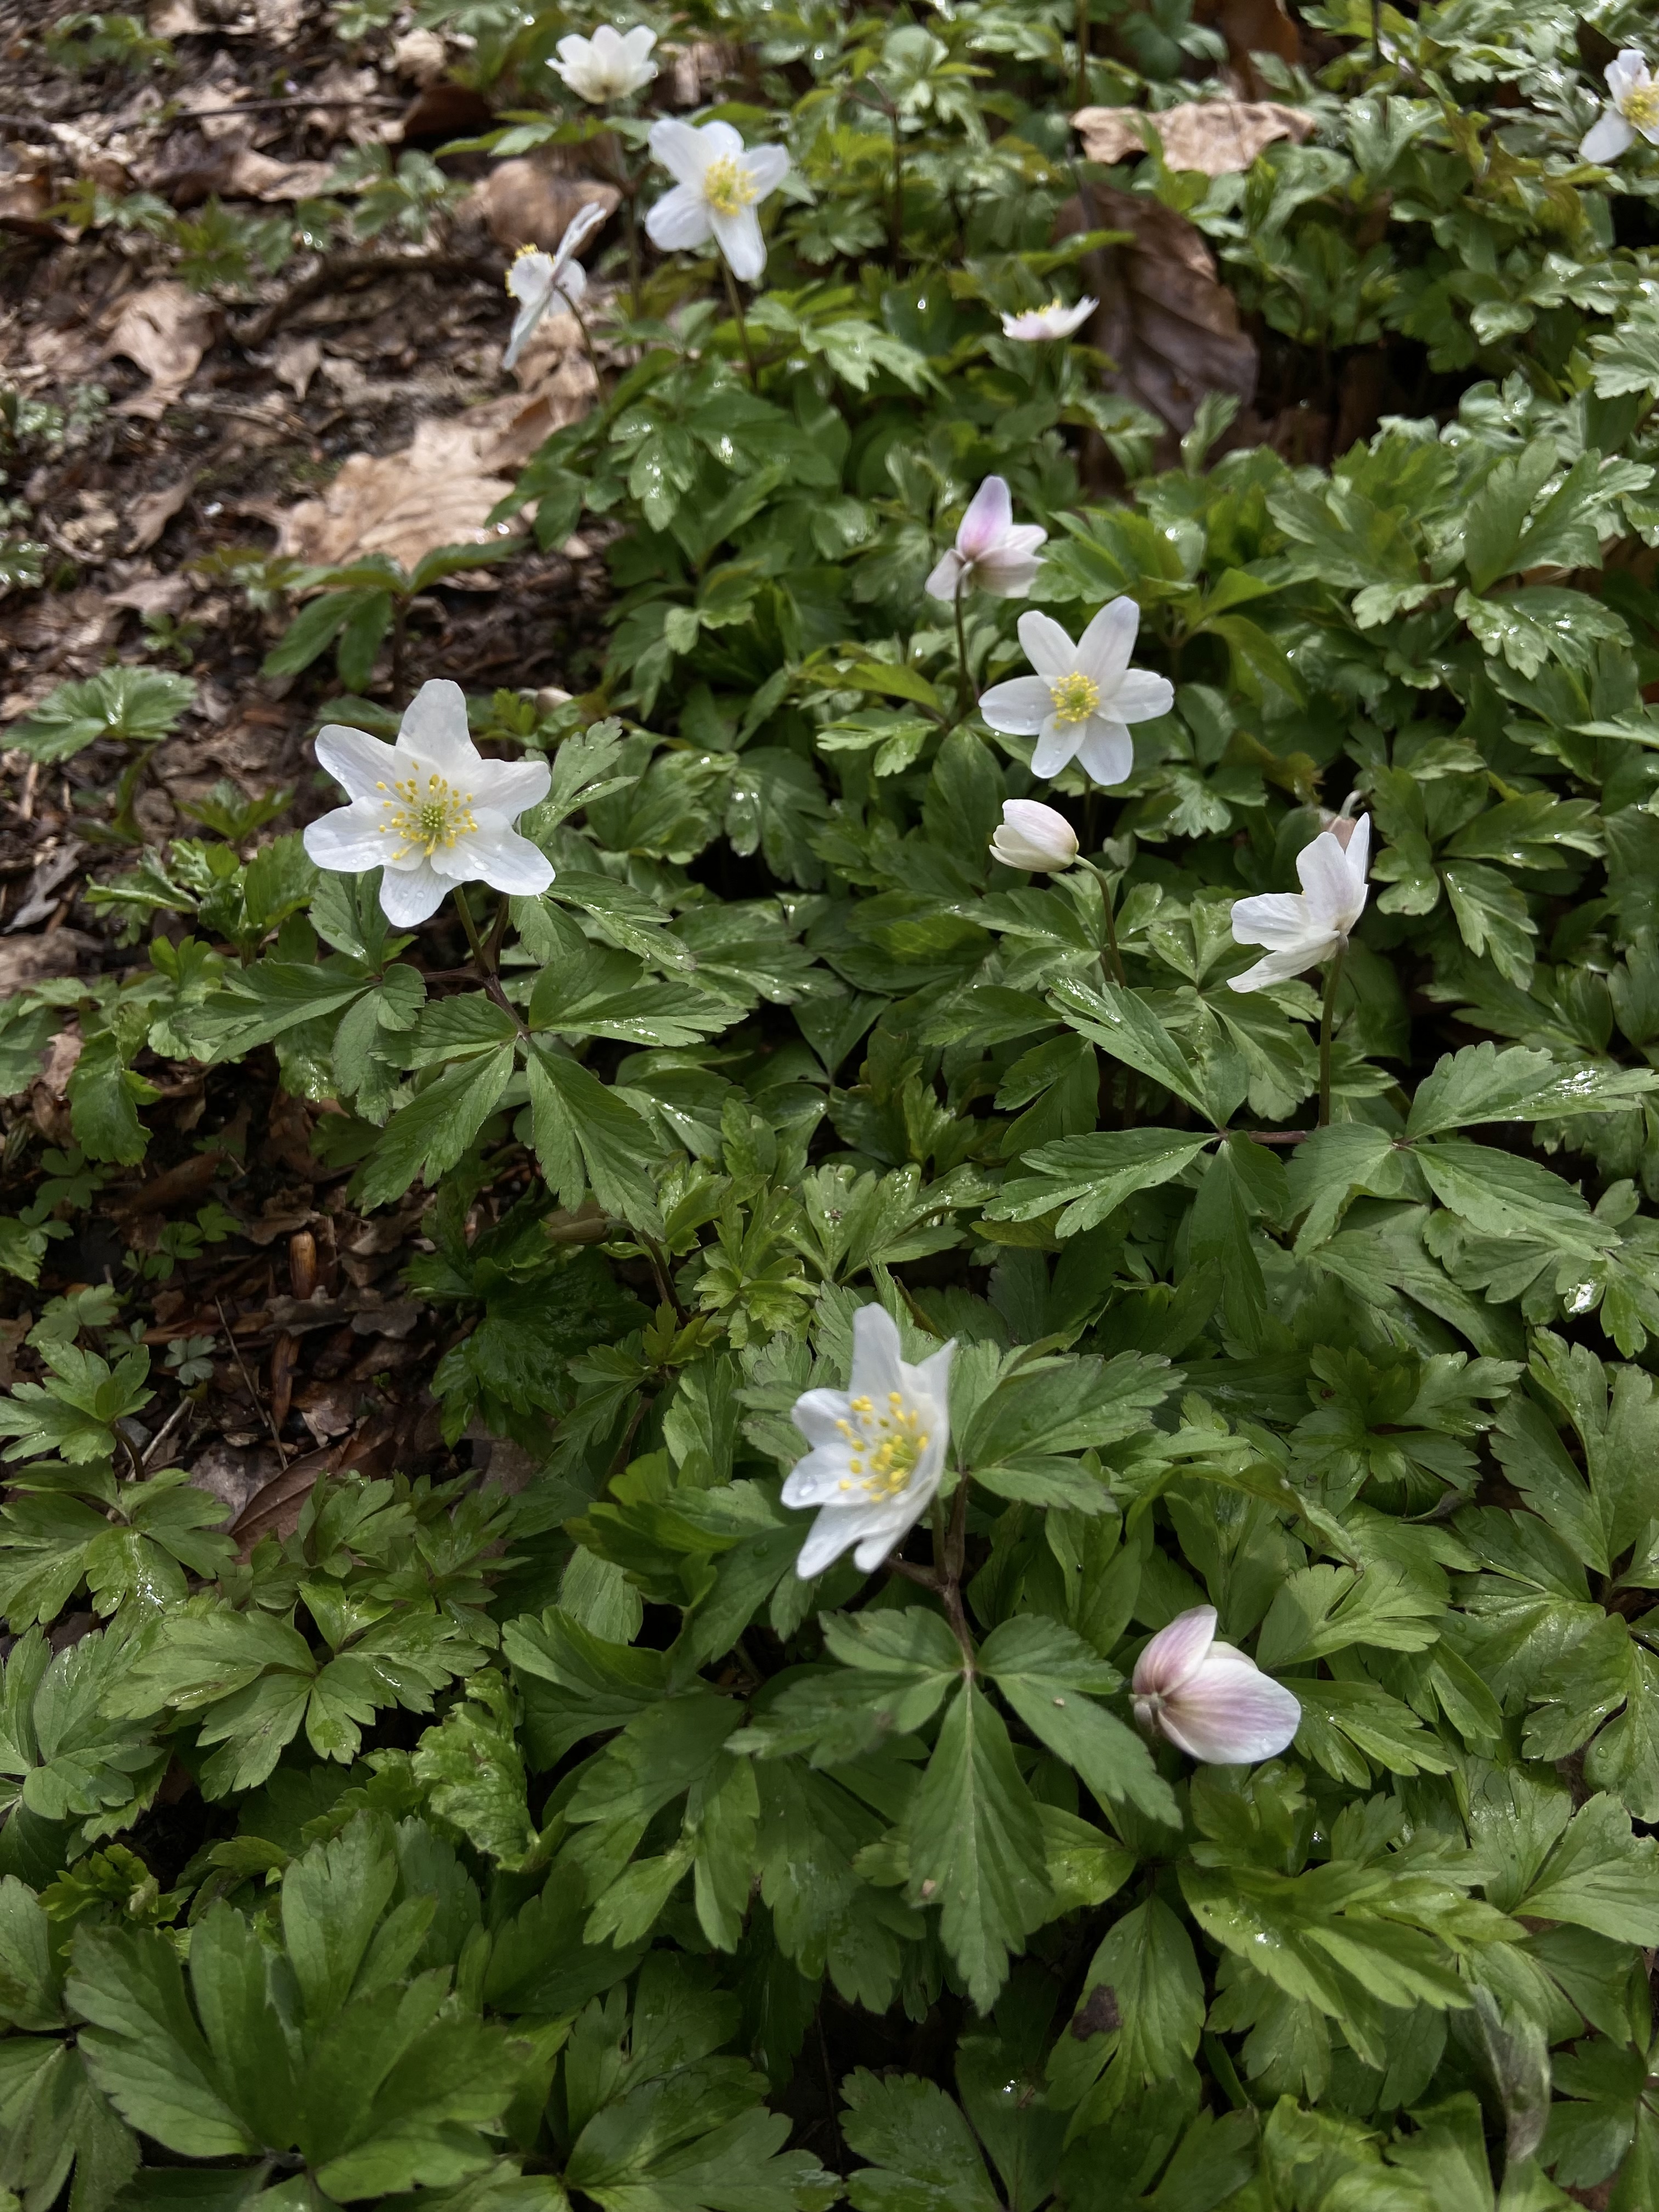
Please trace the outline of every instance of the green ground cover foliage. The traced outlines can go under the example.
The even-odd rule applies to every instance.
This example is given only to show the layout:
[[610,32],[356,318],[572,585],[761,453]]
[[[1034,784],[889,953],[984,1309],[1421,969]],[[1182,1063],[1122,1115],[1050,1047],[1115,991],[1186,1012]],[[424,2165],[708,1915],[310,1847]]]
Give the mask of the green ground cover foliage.
[[[1609,171],[1579,159],[1613,48],[1640,39],[1644,11],[1511,0],[1303,8],[1326,58],[1274,82],[1315,124],[1233,174],[1077,165],[1072,8],[978,0],[892,15],[706,1],[695,27],[740,50],[748,91],[717,112],[793,156],[741,326],[712,256],[605,249],[635,361],[531,462],[514,496],[544,545],[607,526],[616,599],[603,680],[565,705],[509,690],[469,702],[486,752],[548,760],[550,795],[520,821],[556,871],[542,896],[471,894],[483,966],[450,972],[354,878],[239,817],[152,856],[104,894],[129,916],[136,965],[8,1002],[0,1056],[15,1091],[75,1006],[74,1150],[45,1154],[35,1201],[0,1224],[0,1262],[27,1283],[107,1180],[140,1164],[168,1067],[273,1062],[362,1210],[427,1206],[411,1286],[458,1323],[430,1383],[451,1440],[487,1430],[534,1459],[527,1487],[322,1476],[293,1530],[239,1557],[214,1500],[125,1441],[151,1389],[142,1307],[84,1293],[47,1309],[1,1414],[0,1601],[13,1636],[0,1700],[0,2179],[25,2209],[382,2202],[472,2212],[1507,2212],[1659,2203],[1648,1954],[1659,1936],[1659,157],[1641,140]],[[1192,220],[1255,328],[1326,367],[1367,347],[1412,364],[1425,393],[1323,469],[1224,439],[1231,408],[1207,399],[1182,440],[1105,382],[1089,345],[1005,338],[1000,318],[1086,289],[1092,191],[1134,187]],[[994,471],[1049,537],[1030,600],[1074,632],[1120,594],[1142,611],[1137,659],[1175,686],[1117,788],[1031,773],[1031,740],[988,729],[976,696],[1024,670],[1012,601],[922,592],[975,486]],[[795,1573],[809,1516],[781,1504],[801,1392],[847,1384],[855,1310],[884,1305],[914,1361],[956,1340],[944,1510],[895,1571]],[[1294,1745],[1254,1765],[1199,1765],[1131,1726],[1127,1678],[1147,1636],[1200,1603],[1303,1705]],[[1295,884],[1295,857],[1351,791],[1372,824],[1371,895],[1336,983],[1327,1124],[1318,1126],[1320,973],[1241,994],[1231,902]],[[583,16],[434,0],[510,118],[494,151],[616,138],[641,175],[652,92],[609,118],[566,95],[544,62]],[[1218,33],[1159,3],[1093,12],[1092,97],[1165,107],[1221,58]],[[314,577],[273,663],[365,692],[409,577]],[[142,748],[177,721],[189,680],[130,668],[64,689],[9,738],[47,763],[111,733]],[[1006,799],[1065,809],[1097,872],[1019,875],[988,851]],[[208,1838],[163,1891],[143,1843],[167,1776],[213,1809]],[[406,700],[381,693],[318,714],[390,736]],[[237,1226],[210,1208],[173,1238],[185,1257]]]

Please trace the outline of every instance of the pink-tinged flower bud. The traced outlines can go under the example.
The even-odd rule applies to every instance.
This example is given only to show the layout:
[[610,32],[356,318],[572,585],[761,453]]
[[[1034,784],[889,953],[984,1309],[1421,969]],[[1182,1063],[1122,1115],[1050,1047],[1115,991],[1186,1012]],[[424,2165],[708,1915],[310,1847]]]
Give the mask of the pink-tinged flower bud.
[[1135,1719],[1144,1728],[1156,1727],[1177,1747],[1200,1762],[1243,1765],[1273,1757],[1287,1748],[1299,1725],[1301,1708],[1293,1693],[1261,1671],[1250,1658],[1231,1645],[1215,1641],[1216,1608],[1206,1605],[1182,1613],[1149,1640],[1134,1668],[1132,1684]]
[[1037,801],[1016,799],[1003,802],[1003,821],[989,841],[992,856],[1005,865],[1029,871],[1049,872],[1067,870],[1078,858],[1079,840],[1070,823],[1056,811]]

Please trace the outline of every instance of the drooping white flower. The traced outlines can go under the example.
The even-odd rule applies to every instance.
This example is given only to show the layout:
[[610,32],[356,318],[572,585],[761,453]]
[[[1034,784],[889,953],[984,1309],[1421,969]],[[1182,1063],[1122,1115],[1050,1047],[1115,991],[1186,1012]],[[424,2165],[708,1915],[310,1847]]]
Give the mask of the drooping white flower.
[[1639,133],[1651,143],[1659,144],[1659,82],[1656,82],[1639,49],[1626,47],[1606,69],[1605,76],[1610,96],[1602,113],[1582,141],[1578,151],[1581,160],[1606,165],[1620,157]]
[[780,185],[789,167],[789,155],[783,147],[764,146],[746,150],[737,130],[721,120],[698,126],[673,118],[660,118],[651,126],[649,152],[676,179],[675,186],[653,205],[645,225],[652,241],[663,252],[694,248],[714,239],[735,276],[753,283],[763,271],[766,252],[756,208]]
[[574,256],[606,219],[608,210],[600,203],[584,204],[568,225],[553,255],[532,247],[522,247],[506,276],[506,289],[520,304],[502,363],[503,370],[513,369],[530,335],[556,298],[574,307],[586,295],[586,273]]
[[1060,339],[1070,337],[1095,311],[1099,302],[1093,297],[1086,297],[1068,308],[1058,296],[1044,307],[1001,315],[1002,331],[1006,337],[1026,343]]
[[1071,824],[1058,811],[1038,801],[1014,799],[1003,802],[1001,823],[993,834],[989,848],[994,858],[1007,866],[1033,872],[1056,872],[1071,867],[1079,850],[1078,837]]
[[347,792],[350,804],[312,823],[304,831],[304,848],[319,868],[352,874],[381,866],[380,902],[388,920],[401,928],[428,920],[455,885],[477,879],[506,894],[537,896],[550,885],[555,872],[538,848],[511,827],[517,817],[547,796],[551,772],[544,759],[511,763],[484,759],[470,739],[464,693],[455,683],[440,680],[423,684],[405,712],[395,743],[390,745],[349,726],[325,725],[315,740],[318,762]]
[[964,591],[978,588],[1004,598],[1025,597],[1037,572],[1037,550],[1045,543],[1048,532],[1038,526],[1013,524],[1010,490],[1004,478],[994,475],[984,480],[963,514],[953,548],[944,554],[927,580],[925,589],[929,595],[948,602]]
[[649,57],[657,38],[653,29],[639,25],[622,33],[607,23],[598,27],[591,39],[568,33],[557,42],[558,59],[549,64],[572,90],[590,104],[605,105],[626,97],[655,79],[659,67]]
[[1149,1640],[1134,1668],[1132,1684],[1135,1718],[1145,1728],[1158,1728],[1170,1741],[1197,1760],[1218,1764],[1239,1764],[1267,1759],[1285,1750],[1295,1735],[1302,1715],[1299,1702],[1289,1689],[1261,1672],[1247,1655],[1214,1638],[1218,1617],[1214,1607],[1204,1605],[1180,1614]]
[[871,1303],[854,1314],[852,1370],[848,1391],[812,1389],[798,1398],[791,1417],[813,1449],[791,1470],[781,1493],[786,1505],[820,1509],[799,1555],[796,1573],[805,1580],[819,1574],[851,1546],[857,1567],[866,1572],[875,1569],[929,1507],[939,1485],[948,1440],[948,1384],[954,1340],[916,1367],[902,1361],[897,1326],[882,1307]]
[[1244,973],[1228,980],[1233,991],[1250,992],[1284,981],[1326,960],[1345,944],[1366,905],[1370,818],[1363,815],[1352,821],[1339,816],[1297,854],[1297,869],[1303,889],[1300,894],[1262,894],[1236,901],[1231,908],[1231,928],[1236,943],[1267,946],[1266,956]]
[[1133,753],[1127,724],[1163,716],[1173,706],[1174,688],[1165,677],[1128,666],[1138,631],[1140,611],[1133,599],[1120,596],[1097,615],[1077,644],[1053,617],[1034,611],[1020,617],[1018,638],[1037,674],[1005,681],[987,691],[978,702],[980,714],[994,731],[1038,738],[1031,764],[1036,775],[1052,778],[1075,757],[1095,781],[1105,787],[1121,783],[1132,770]]

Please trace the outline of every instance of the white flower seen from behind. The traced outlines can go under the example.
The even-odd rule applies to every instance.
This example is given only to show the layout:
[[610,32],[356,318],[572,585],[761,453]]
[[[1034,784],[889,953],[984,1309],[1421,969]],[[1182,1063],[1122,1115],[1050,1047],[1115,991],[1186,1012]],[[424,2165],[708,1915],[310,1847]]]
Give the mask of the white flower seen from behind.
[[1068,308],[1058,297],[1042,308],[1000,315],[1003,336],[1025,343],[1067,338],[1097,310],[1098,301],[1090,295]]
[[605,105],[623,99],[651,82],[658,74],[657,64],[648,58],[656,41],[655,31],[639,25],[623,33],[609,24],[602,24],[587,39],[573,33],[557,41],[558,59],[550,64],[579,97],[592,105]]
[[952,548],[945,553],[926,580],[927,593],[946,602],[965,591],[979,588],[1005,599],[1026,596],[1036,574],[1038,550],[1046,541],[1048,532],[1038,526],[1013,524],[1010,490],[1004,478],[994,475],[984,480],[964,513]]
[[1638,133],[1651,143],[1659,144],[1659,82],[1655,82],[1641,51],[1626,47],[1606,67],[1605,76],[1610,96],[1602,113],[1581,143],[1578,150],[1581,160],[1605,165],[1617,159],[1629,148]]
[[605,221],[608,210],[601,203],[591,202],[580,208],[568,225],[554,254],[536,247],[522,247],[506,276],[506,289],[520,303],[502,363],[504,371],[514,368],[529,337],[556,299],[574,308],[583,300],[586,290],[586,273],[574,256]]
[[1297,854],[1297,869],[1303,889],[1300,894],[1263,894],[1236,901],[1231,909],[1231,929],[1237,944],[1267,946],[1266,956],[1242,975],[1228,979],[1233,991],[1250,992],[1282,982],[1327,960],[1345,945],[1366,903],[1370,829],[1368,816],[1352,820],[1339,816]]
[[1261,1672],[1247,1655],[1214,1638],[1218,1617],[1214,1607],[1204,1605],[1182,1613],[1151,1638],[1135,1665],[1132,1683],[1135,1718],[1143,1728],[1155,1728],[1180,1749],[1196,1760],[1216,1764],[1243,1764],[1276,1756],[1289,1746],[1300,1723],[1301,1708],[1292,1692]]
[[453,681],[424,684],[404,714],[392,745],[347,726],[325,725],[315,740],[318,763],[346,789],[350,804],[313,822],[304,830],[304,848],[318,867],[351,874],[381,867],[381,908],[395,927],[409,927],[428,920],[456,885],[477,879],[507,895],[537,896],[550,887],[555,872],[540,850],[511,826],[520,814],[547,796],[551,772],[544,758],[513,763],[484,759],[471,741],[464,693]]
[[1098,613],[1076,644],[1054,618],[1035,611],[1021,616],[1018,627],[1020,641],[1036,673],[994,685],[978,701],[979,711],[992,730],[1038,738],[1030,763],[1035,775],[1056,776],[1074,757],[1097,783],[1109,787],[1124,781],[1133,768],[1133,743],[1127,725],[1166,714],[1174,702],[1173,685],[1164,677],[1129,666],[1140,618],[1135,601],[1120,596]]
[[1003,802],[1001,823],[993,834],[989,848],[993,857],[1006,866],[1033,872],[1058,872],[1073,866],[1079,851],[1079,839],[1070,823],[1055,810],[1038,801],[1014,799]]
[[663,252],[695,248],[714,240],[735,276],[753,283],[764,270],[766,252],[756,209],[780,185],[789,167],[789,155],[784,148],[769,145],[746,150],[737,130],[721,120],[698,126],[673,118],[660,118],[651,126],[649,152],[676,179],[675,186],[652,206],[645,225],[652,241]]
[[954,1340],[915,1367],[902,1360],[898,1328],[883,1307],[871,1303],[854,1315],[852,1369],[848,1391],[813,1389],[798,1398],[791,1418],[813,1449],[790,1471],[781,1498],[788,1506],[819,1509],[798,1558],[796,1573],[805,1580],[818,1575],[852,1546],[856,1565],[866,1573],[876,1568],[927,1510],[939,1486],[948,1441],[948,1383]]

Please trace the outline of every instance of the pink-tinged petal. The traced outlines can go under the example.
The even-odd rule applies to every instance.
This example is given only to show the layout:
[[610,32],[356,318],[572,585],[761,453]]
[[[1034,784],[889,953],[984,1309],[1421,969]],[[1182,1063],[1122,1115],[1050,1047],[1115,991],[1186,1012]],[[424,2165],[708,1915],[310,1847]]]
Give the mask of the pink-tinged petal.
[[1306,900],[1299,894],[1260,894],[1234,902],[1230,920],[1235,941],[1242,945],[1260,945],[1288,951],[1307,944],[1318,934]]
[[873,1302],[859,1308],[854,1317],[854,1348],[848,1397],[867,1396],[881,1403],[891,1392],[903,1390],[901,1340],[897,1326],[884,1307]]
[[822,1388],[804,1392],[793,1407],[790,1419],[813,1447],[842,1439],[840,1424],[848,1418],[849,1409],[847,1392]]
[[488,809],[510,821],[545,798],[550,787],[551,769],[544,757],[507,762],[483,759],[475,772],[471,787],[478,806]]
[[1247,1764],[1276,1756],[1290,1745],[1300,1723],[1301,1707],[1293,1693],[1249,1662],[1206,1661],[1163,1705],[1159,1721],[1169,1740],[1197,1760],[1216,1764]]
[[395,927],[404,928],[416,927],[431,917],[443,902],[450,887],[422,859],[413,867],[399,868],[388,862],[384,870],[380,889],[380,902],[383,912]]
[[795,1570],[798,1578],[809,1581],[824,1571],[860,1537],[866,1524],[864,1514],[854,1509],[840,1510],[827,1506],[820,1510],[798,1555]]
[[[988,690],[977,702],[980,714],[991,728],[1011,735],[1036,736],[1052,714],[1052,696],[1048,684],[1037,676],[1027,676],[1008,680]],[[1052,774],[1054,770],[1040,769],[1039,774]],[[1069,744],[1066,757],[1071,757]]]
[[1078,648],[1060,625],[1048,615],[1035,611],[1021,615],[1017,628],[1021,645],[1037,675],[1052,682],[1071,672],[1078,665]]
[[1047,778],[1059,775],[1078,753],[1088,726],[1073,722],[1062,723],[1051,713],[1044,718],[1038,732],[1030,765],[1035,775]]
[[791,166],[791,157],[787,149],[780,146],[762,146],[751,149],[743,156],[743,164],[755,189],[757,201],[763,201],[779,187]]
[[744,283],[756,283],[764,271],[767,249],[754,207],[745,206],[729,215],[711,210],[708,218],[713,235],[733,276]]
[[1041,563],[1036,556],[1002,547],[982,557],[975,566],[974,579],[978,586],[992,595],[1007,599],[1026,597],[1036,578]]
[[1198,1671],[1214,1642],[1218,1616],[1213,1606],[1201,1606],[1180,1613],[1152,1638],[1137,1660],[1132,1680],[1132,1689],[1136,1695],[1168,1697]]
[[406,773],[406,763],[400,761],[394,747],[348,726],[327,725],[319,732],[314,745],[318,763],[344,788],[353,800],[374,797]]
[[1124,723],[1133,723],[1158,718],[1170,713],[1174,704],[1174,687],[1168,678],[1150,671],[1131,668],[1126,671],[1109,694],[1103,696],[1103,709],[1109,709],[1112,718]]
[[318,866],[331,872],[356,873],[379,866],[386,855],[380,828],[380,808],[366,799],[323,817],[307,826],[303,833],[304,850]]
[[994,475],[985,479],[969,504],[961,520],[956,539],[957,550],[965,561],[979,560],[1007,535],[1012,522],[1012,498],[1006,480]]
[[[1357,916],[1353,879],[1349,869],[1347,855],[1339,840],[1329,832],[1320,832],[1297,856],[1297,874],[1311,910],[1310,920],[1317,925],[1343,935]],[[1358,907],[1364,907],[1363,879],[1359,888]]]
[[676,118],[662,118],[652,125],[648,142],[650,155],[671,173],[680,185],[699,189],[705,171],[718,149],[695,127]]
[[1634,141],[1635,131],[1614,108],[1609,108],[1599,118],[1581,142],[1578,149],[1579,158],[1583,161],[1605,166],[1615,161]]
[[646,230],[653,243],[662,252],[692,250],[707,243],[711,234],[709,210],[699,191],[690,185],[678,184],[653,205],[646,216]]
[[1273,951],[1240,975],[1228,979],[1230,989],[1243,994],[1273,987],[1294,979],[1323,956],[1317,951]]
[[1076,665],[1105,691],[1124,678],[1138,635],[1141,612],[1133,599],[1121,595],[1106,605],[1088,625],[1078,644]]
[[927,594],[942,601],[954,601],[957,583],[964,571],[963,562],[955,550],[947,550],[926,580],[924,590]]
[[1133,768],[1133,741],[1127,729],[1117,722],[1092,717],[1084,726],[1084,735],[1076,754],[1079,763],[1093,781],[1103,787],[1113,787],[1126,781]]
[[446,679],[433,679],[422,684],[403,715],[398,744],[453,781],[464,781],[479,766],[480,758],[470,738],[465,695],[459,684]]

